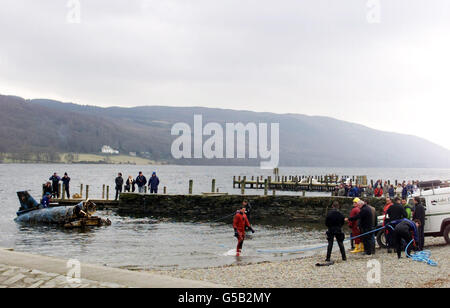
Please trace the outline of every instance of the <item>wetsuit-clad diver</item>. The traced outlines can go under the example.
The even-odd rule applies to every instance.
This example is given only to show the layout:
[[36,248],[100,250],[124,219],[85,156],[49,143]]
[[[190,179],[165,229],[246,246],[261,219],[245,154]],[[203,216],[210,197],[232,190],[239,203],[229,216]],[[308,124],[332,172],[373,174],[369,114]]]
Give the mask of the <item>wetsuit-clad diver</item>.
[[240,256],[240,255],[245,237],[246,228],[247,228],[253,233],[255,232],[253,228],[252,228],[245,212],[246,210],[244,206],[242,209],[237,211],[234,217],[233,223],[233,227],[235,232],[235,237],[236,237],[238,241],[236,251],[236,256]]
[[343,242],[345,238],[345,234],[343,233],[342,228],[345,222],[345,218],[342,213],[341,214],[339,210],[340,206],[336,200],[332,205],[332,209],[328,213],[326,218],[325,225],[328,227],[328,231],[326,233],[328,241],[328,246],[326,262],[330,262],[331,255],[333,247],[334,239],[335,237],[339,246],[343,261],[346,261],[346,255],[344,246]]
[[[420,225],[419,219],[414,222],[408,219],[402,219],[399,223],[395,225],[393,233],[394,244],[395,244],[397,255],[400,260],[401,256],[401,253],[403,249],[402,245],[403,239],[407,245],[413,240],[412,245],[409,245],[407,253],[410,254],[410,251],[417,248],[417,244],[419,240],[418,233],[418,229]],[[392,223],[392,225],[396,223]]]

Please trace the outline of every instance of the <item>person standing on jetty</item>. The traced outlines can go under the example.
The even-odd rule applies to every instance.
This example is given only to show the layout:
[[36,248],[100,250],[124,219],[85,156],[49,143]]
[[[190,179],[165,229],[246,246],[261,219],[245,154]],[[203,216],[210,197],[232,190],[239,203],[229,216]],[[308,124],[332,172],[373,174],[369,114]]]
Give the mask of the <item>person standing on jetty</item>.
[[149,189],[151,194],[157,194],[158,192],[158,187],[160,182],[158,177],[156,176],[156,172],[153,172],[151,177],[150,178],[148,182]]
[[64,188],[67,198],[68,199],[70,199],[70,184],[69,184],[71,179],[70,178],[66,172],[61,180],[63,182]]
[[56,171],[49,179],[52,183],[52,195],[54,198],[59,197],[59,183],[61,179],[57,174]]
[[[361,238],[357,237],[359,238],[354,239],[353,242],[352,248],[355,248],[350,252],[352,253],[356,253],[363,252],[364,248],[361,242]],[[356,221],[349,221],[348,224],[351,230],[352,230],[351,235],[351,237],[355,237],[360,235],[361,234],[359,229],[358,224]],[[350,217],[353,217],[359,214],[360,211],[358,203],[360,200],[359,198],[355,198],[353,201],[353,207],[350,213]]]
[[237,211],[234,217],[233,222],[233,226],[235,233],[235,237],[236,237],[238,241],[236,251],[236,256],[240,256],[242,250],[243,244],[245,237],[246,228],[247,228],[253,233],[255,232],[253,228],[251,226],[246,214],[245,215],[246,209],[244,206],[243,208]]
[[138,192],[140,193],[144,193],[145,185],[147,184],[147,180],[145,176],[144,176],[142,172],[139,172],[139,174],[136,179],[135,181],[138,187]]
[[122,173],[118,173],[118,177],[116,177],[115,182],[115,191],[116,189],[115,201],[117,201],[119,197],[119,195],[122,191],[123,186],[124,182],[122,175]]
[[343,242],[345,238],[345,234],[343,233],[342,228],[345,222],[345,218],[339,210],[340,206],[336,200],[332,205],[332,209],[328,213],[326,219],[325,224],[328,228],[328,231],[326,232],[328,243],[326,262],[331,262],[331,255],[333,247],[334,239],[335,237],[339,247],[343,261],[346,261],[346,255],[344,246]]
[[126,192],[135,192],[135,181],[131,175],[130,175],[127,180],[126,182],[125,189]]
[[353,217],[347,218],[346,221],[350,221],[354,222],[359,221],[359,227],[361,234],[366,234],[362,237],[362,241],[364,246],[364,250],[366,255],[372,255],[374,243],[373,243],[373,235],[369,233],[373,230],[373,216],[371,208],[363,201],[361,199],[358,203],[360,210],[359,214]]

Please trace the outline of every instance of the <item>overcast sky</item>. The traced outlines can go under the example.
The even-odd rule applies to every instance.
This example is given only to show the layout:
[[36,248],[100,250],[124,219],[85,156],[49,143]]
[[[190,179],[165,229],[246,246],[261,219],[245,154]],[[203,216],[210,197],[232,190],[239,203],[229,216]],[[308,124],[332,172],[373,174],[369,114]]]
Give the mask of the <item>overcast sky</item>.
[[0,93],[32,98],[46,98],[102,106],[166,105],[171,106],[200,106],[328,116],[359,123],[378,129],[421,136],[450,149],[450,82],[450,0],[346,0],[342,1],[258,0],[80,0],[80,24],[77,20],[76,0],[0,0]]

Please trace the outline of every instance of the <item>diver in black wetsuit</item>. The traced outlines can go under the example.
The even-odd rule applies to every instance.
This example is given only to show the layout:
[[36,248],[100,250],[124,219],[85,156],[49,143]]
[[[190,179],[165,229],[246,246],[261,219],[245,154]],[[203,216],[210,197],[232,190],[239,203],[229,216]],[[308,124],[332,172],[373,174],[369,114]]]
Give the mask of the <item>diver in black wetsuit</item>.
[[328,241],[328,246],[326,262],[330,262],[331,255],[333,247],[334,239],[335,237],[339,246],[343,261],[346,261],[346,255],[344,246],[343,242],[345,238],[345,235],[342,230],[345,220],[345,218],[342,213],[339,212],[340,204],[336,201],[332,204],[332,209],[328,213],[325,223],[329,230],[326,233]]

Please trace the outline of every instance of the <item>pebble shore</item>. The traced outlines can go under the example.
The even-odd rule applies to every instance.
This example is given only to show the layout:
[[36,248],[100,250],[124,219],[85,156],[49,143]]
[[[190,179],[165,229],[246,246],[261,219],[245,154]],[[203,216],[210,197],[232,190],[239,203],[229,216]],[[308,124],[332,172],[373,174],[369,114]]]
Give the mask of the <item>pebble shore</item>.
[[[366,256],[362,254],[347,254],[348,260],[344,262],[340,260],[337,246],[333,251],[332,260],[336,261],[334,265],[317,268],[316,263],[323,263],[326,251],[321,251],[313,256],[286,261],[276,262],[267,262],[245,265],[235,265],[212,268],[162,271],[150,271],[151,273],[162,274],[181,278],[211,282],[235,287],[250,288],[317,288],[340,288],[389,287],[450,288],[450,245],[446,245],[442,237],[440,238],[426,238],[426,250],[431,250],[431,258],[439,264],[435,267],[406,258],[404,252],[400,261],[395,253],[388,254],[387,250],[377,249],[376,256]],[[369,260],[377,260],[381,266],[379,284],[376,280],[369,283],[367,278],[372,268],[368,268]]]

